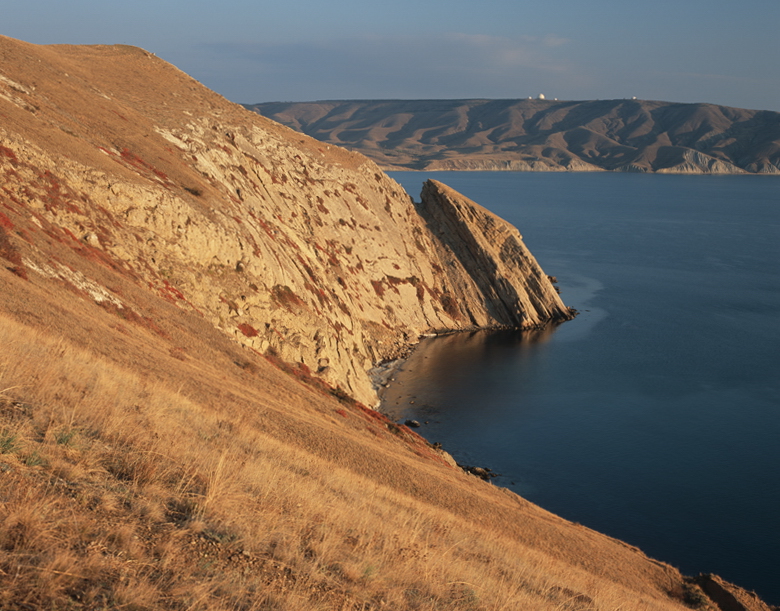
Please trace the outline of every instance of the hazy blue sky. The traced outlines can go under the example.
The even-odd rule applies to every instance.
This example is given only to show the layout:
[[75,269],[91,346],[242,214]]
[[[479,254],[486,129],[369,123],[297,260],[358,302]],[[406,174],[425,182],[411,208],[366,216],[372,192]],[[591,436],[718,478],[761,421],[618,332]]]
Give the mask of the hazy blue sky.
[[333,2],[310,0],[223,0],[219,2],[200,0],[1,0],[0,5],[0,34],[36,43],[120,43],[138,45],[166,59],[231,100],[242,103],[351,98],[515,98],[545,94],[548,98],[577,99],[639,98],[687,102],[709,102],[733,106],[780,111],[780,0],[527,0],[337,0]]

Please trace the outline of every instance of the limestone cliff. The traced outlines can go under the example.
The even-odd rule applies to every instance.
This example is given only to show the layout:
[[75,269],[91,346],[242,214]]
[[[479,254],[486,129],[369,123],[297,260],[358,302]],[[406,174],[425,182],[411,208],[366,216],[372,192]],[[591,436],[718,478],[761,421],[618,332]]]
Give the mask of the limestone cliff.
[[155,321],[124,296],[118,278],[129,280],[202,317],[249,348],[294,363],[369,404],[376,400],[367,370],[425,332],[495,326],[533,326],[571,316],[513,227],[439,183],[427,184],[419,205],[369,159],[313,140],[230,103],[155,56],[133,47],[40,47],[0,37],[0,205],[0,222],[19,257],[18,271],[37,284],[66,283],[129,320]]
[[[503,325],[515,327],[535,326],[544,321],[559,319],[563,316],[557,294],[550,281],[526,247],[518,230],[501,219],[438,181],[428,180],[424,186],[422,196],[421,214],[438,238],[437,255],[444,265],[444,273],[450,285],[458,288],[458,293],[467,297],[460,301],[460,309],[474,326],[488,326],[497,321]],[[484,309],[474,308],[475,304],[484,305]]]

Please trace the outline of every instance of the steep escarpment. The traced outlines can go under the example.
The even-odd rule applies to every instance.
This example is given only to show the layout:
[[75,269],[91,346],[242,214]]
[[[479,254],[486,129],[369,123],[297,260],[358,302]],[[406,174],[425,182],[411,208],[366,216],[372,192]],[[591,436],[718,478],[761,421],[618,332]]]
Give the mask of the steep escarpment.
[[[373,395],[364,369],[422,331],[494,325],[530,326],[569,316],[511,226],[439,183],[428,183],[418,204],[364,158],[314,141],[234,106],[150,53],[132,47],[40,47],[0,37],[0,511],[0,608],[19,611],[33,608],[248,609],[593,609],[680,610],[697,590],[674,568],[649,558],[635,548],[550,514],[513,494],[455,469],[424,439],[310,377],[318,376],[368,401]],[[294,377],[271,365],[292,362]]]
[[[558,320],[567,317],[558,304],[554,287],[524,244],[518,230],[487,210],[438,181],[430,180],[425,183],[422,193],[421,213],[431,229],[438,235],[437,254],[444,264],[444,272],[451,286],[460,286],[458,293],[474,295],[464,302],[465,312],[474,325],[485,326],[496,320],[507,326],[526,327],[538,325],[539,321]],[[469,306],[481,299],[485,306],[480,318],[476,319]]]
[[[532,326],[571,317],[532,257],[516,256],[520,237],[511,227],[440,185],[429,185],[419,205],[365,157],[319,143],[228,102],[153,55],[131,47],[39,47],[3,38],[0,98],[3,120],[0,131],[3,221],[17,243],[28,278],[35,283],[66,282],[126,315],[134,306],[83,266],[84,260],[96,261],[203,318],[250,349],[295,365],[368,404],[376,401],[367,371],[426,332],[496,326]],[[501,237],[507,252],[483,248],[464,259],[464,253]]]
[[365,154],[385,168],[427,170],[564,171],[616,171],[672,173],[735,173],[780,174],[780,113],[732,108],[708,104],[686,104],[641,100],[558,101],[552,100],[474,100],[404,100],[326,101],[299,103],[273,103],[246,105],[253,110],[327,143],[342,145]]

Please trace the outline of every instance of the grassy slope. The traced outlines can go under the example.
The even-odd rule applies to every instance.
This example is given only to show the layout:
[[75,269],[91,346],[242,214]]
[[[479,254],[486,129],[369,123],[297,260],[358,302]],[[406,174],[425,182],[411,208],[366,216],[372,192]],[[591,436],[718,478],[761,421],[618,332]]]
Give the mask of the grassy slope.
[[[53,226],[39,224],[18,204],[4,206],[0,224],[0,603],[2,609],[60,608],[199,609],[675,609],[685,587],[679,573],[626,545],[545,512],[513,494],[451,468],[422,439],[353,403],[338,400],[300,370],[285,373],[264,358],[237,346],[195,312],[179,309],[128,271]],[[107,171],[123,171],[93,147],[76,148],[69,130],[80,99],[78,87],[92,87],[90,73],[106,85],[120,59],[157,88],[169,72],[140,50],[47,48],[6,42],[23,50],[6,56],[4,66],[26,71],[40,57],[63,72],[33,70],[41,106],[34,112],[17,105],[5,107],[4,126]],[[143,93],[132,90],[118,120],[106,109],[80,115],[79,126],[93,142],[145,143],[143,116],[132,114],[147,103]],[[74,284],[31,271],[26,257],[56,261],[120,295],[127,308],[101,306]],[[154,111],[175,113],[175,97],[191,93],[205,104],[225,104],[192,81],[167,79],[171,104]],[[196,177],[190,167],[169,164],[164,171],[184,185]],[[117,132],[101,133],[103,123]],[[11,170],[3,179],[19,180]]]
[[0,468],[0,606],[6,609],[52,606],[158,608],[269,608],[292,609],[382,608],[446,609],[557,608],[574,597],[595,608],[658,609],[677,608],[668,595],[682,593],[680,575],[625,545],[551,515],[512,494],[449,467],[418,437],[349,402],[344,402],[236,346],[197,317],[153,297],[135,307],[155,317],[153,326],[125,320],[51,280],[26,281],[2,266],[0,276]]

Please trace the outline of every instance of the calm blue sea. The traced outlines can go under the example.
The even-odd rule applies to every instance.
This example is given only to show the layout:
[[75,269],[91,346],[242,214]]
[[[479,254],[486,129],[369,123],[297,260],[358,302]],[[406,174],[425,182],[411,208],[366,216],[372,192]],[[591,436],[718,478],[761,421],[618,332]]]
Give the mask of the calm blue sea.
[[489,467],[502,475],[493,481],[562,516],[631,543],[688,574],[712,572],[757,592],[769,602],[780,605],[780,178],[753,176],[671,176],[642,174],[398,172],[390,173],[417,201],[424,179],[439,179],[517,226],[546,273],[557,276],[564,302],[582,312],[576,319],[536,338],[514,333],[460,335],[423,342],[384,397],[383,409],[396,417],[427,421],[419,431],[429,440],[442,442],[460,463]]

